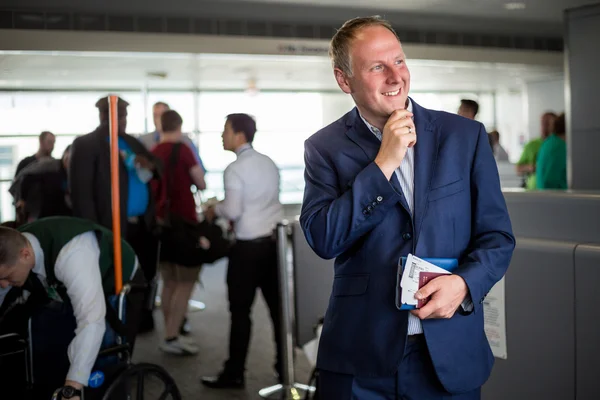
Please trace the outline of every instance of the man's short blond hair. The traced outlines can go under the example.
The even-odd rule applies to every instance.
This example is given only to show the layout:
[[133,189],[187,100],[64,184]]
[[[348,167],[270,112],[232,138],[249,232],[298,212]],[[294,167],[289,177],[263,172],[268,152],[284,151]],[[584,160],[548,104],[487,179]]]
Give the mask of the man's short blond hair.
[[399,41],[398,36],[388,21],[377,15],[376,16],[360,17],[348,20],[342,26],[334,35],[330,43],[329,54],[334,68],[339,68],[342,72],[348,76],[352,76],[352,71],[350,57],[350,43],[355,39],[357,34],[361,29],[372,26],[380,26],[385,28],[394,34]]
[[7,267],[13,267],[18,261],[21,250],[28,245],[28,240],[23,234],[15,229],[3,226],[0,226],[0,266]]

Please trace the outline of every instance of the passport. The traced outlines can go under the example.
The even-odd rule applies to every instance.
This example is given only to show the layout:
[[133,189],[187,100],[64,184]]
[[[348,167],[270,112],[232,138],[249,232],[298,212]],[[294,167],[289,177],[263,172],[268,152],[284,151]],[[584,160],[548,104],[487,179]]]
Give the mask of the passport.
[[[401,286],[402,277],[407,259],[407,257],[401,257],[399,261],[396,279],[395,305],[398,310],[413,310],[421,307],[417,304],[413,305],[404,303],[402,301],[402,284]],[[455,271],[458,267],[458,260],[454,258],[422,258],[423,261],[426,261],[451,273]],[[415,273],[419,273],[419,279],[421,273],[426,271],[416,272],[418,271],[412,271]],[[430,277],[429,280],[434,279]]]
[[[446,275],[450,274],[431,272],[421,272],[419,276],[419,289],[426,285],[428,282],[440,276]],[[430,297],[429,297],[419,300],[418,299],[417,308],[421,308],[426,305],[430,298]]]

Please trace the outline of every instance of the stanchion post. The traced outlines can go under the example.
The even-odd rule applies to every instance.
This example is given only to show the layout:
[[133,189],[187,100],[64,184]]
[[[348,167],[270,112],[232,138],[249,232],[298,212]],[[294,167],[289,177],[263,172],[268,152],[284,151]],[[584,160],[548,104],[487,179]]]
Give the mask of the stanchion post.
[[110,95],[108,99],[109,103],[109,112],[110,152],[111,178],[112,225],[113,233],[115,284],[115,292],[117,296],[120,293],[122,288],[122,268],[121,229],[119,179],[119,158],[118,135],[118,97],[114,95]]
[[295,316],[294,295],[293,258],[290,243],[290,226],[288,222],[284,220],[278,224],[276,229],[277,247],[278,271],[280,302],[280,324],[281,334],[280,347],[279,351],[282,356],[282,383],[277,385],[261,389],[258,393],[262,398],[284,400],[298,400],[302,398],[302,393],[312,389],[309,386],[301,384],[295,382],[294,361],[294,337],[293,333]]

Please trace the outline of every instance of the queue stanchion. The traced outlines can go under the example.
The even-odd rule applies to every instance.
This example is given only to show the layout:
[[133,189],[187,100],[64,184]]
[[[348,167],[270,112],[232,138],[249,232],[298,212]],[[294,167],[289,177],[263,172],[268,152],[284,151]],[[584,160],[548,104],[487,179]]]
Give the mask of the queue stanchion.
[[280,352],[282,356],[282,370],[281,383],[276,385],[261,389],[258,395],[266,399],[291,400],[299,400],[303,398],[303,394],[314,389],[306,385],[295,382],[294,361],[294,336],[293,331],[295,322],[294,287],[293,258],[291,240],[291,228],[288,222],[284,220],[278,224],[276,229],[277,247],[278,271],[280,302],[280,327],[281,331]]

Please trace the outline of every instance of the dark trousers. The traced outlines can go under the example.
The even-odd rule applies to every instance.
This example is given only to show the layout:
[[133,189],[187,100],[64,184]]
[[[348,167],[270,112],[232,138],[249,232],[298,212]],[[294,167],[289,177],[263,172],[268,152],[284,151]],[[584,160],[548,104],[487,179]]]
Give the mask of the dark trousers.
[[156,279],[158,256],[158,239],[151,231],[142,218],[140,217],[138,222],[134,223],[128,223],[127,228],[126,240],[132,247],[138,258],[139,263],[148,287],[144,295],[144,306],[140,320],[141,326],[141,330],[145,331],[153,328],[152,311],[154,307],[154,301],[156,293]]
[[444,399],[467,400],[480,400],[480,389],[458,394],[450,394],[445,390],[437,377],[424,339],[420,336],[419,340],[411,340],[407,343],[404,355],[397,372],[394,376],[374,378],[360,378],[349,375],[335,373],[323,370],[319,371],[318,382],[318,400],[440,400]]
[[224,374],[236,378],[243,378],[252,328],[251,311],[257,289],[260,289],[268,307],[273,324],[275,337],[277,356],[275,367],[276,371],[281,375],[282,364],[280,350],[281,337],[280,320],[280,303],[278,289],[277,254],[276,242],[270,238],[263,238],[250,241],[237,241],[230,252],[227,276],[228,293],[231,318],[231,323],[229,345],[229,358],[225,365]]

